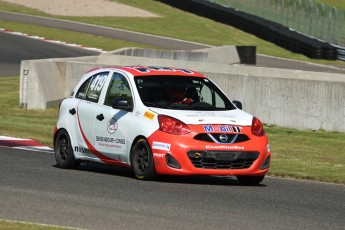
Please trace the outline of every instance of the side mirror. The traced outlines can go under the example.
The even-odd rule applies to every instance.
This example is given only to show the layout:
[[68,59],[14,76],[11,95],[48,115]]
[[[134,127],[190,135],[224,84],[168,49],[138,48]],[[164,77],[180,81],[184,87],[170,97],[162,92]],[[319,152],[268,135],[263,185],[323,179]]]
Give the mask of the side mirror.
[[133,110],[133,106],[131,105],[130,104],[128,100],[126,99],[114,99],[111,104],[112,108],[117,109],[128,111],[132,111]]
[[233,100],[235,101],[232,101],[235,106],[239,109],[242,110],[242,103],[239,101]]

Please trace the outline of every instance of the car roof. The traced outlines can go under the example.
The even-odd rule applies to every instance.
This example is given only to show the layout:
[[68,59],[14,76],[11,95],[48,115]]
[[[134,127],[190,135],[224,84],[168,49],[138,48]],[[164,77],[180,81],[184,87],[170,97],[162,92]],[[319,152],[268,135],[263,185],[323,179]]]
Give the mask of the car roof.
[[188,69],[180,68],[167,67],[147,66],[111,66],[113,67],[95,68],[87,72],[89,73],[95,70],[120,70],[128,72],[134,76],[183,76],[187,76],[200,77],[205,78],[205,76],[197,72]]

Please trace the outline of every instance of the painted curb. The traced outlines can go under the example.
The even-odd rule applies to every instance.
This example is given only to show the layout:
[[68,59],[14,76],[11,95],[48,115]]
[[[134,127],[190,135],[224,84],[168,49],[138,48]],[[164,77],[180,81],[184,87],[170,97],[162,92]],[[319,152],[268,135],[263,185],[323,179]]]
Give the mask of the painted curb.
[[77,44],[72,44],[60,41],[50,39],[38,36],[31,35],[23,33],[10,30],[4,29],[5,28],[0,28],[0,32],[8,33],[11,34],[20,36],[24,36],[32,39],[41,40],[47,42],[63,45],[83,49],[94,51],[101,53],[105,53],[106,51],[96,48],[88,47]]
[[5,147],[19,149],[34,151],[45,152],[53,153],[53,149],[47,146],[43,145],[36,141],[31,139],[18,138],[5,136],[0,136],[0,147]]

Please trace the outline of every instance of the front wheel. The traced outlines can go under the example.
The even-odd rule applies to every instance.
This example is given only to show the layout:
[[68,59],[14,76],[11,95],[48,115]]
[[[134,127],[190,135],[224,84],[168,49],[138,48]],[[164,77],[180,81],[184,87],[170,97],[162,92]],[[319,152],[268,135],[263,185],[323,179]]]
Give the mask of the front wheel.
[[130,157],[131,162],[132,170],[134,174],[137,179],[146,180],[151,180],[155,178],[156,176],[152,152],[149,144],[145,138],[139,138],[141,139],[137,140],[133,147],[131,151],[131,159]]
[[68,168],[76,168],[80,165],[79,164],[75,159],[74,157],[73,150],[69,135],[68,135],[67,131],[63,130],[60,130],[57,135],[54,148],[55,156],[57,164],[58,167],[67,169]]
[[245,185],[251,186],[259,184],[263,180],[265,176],[237,176],[237,178],[240,183],[240,184]]

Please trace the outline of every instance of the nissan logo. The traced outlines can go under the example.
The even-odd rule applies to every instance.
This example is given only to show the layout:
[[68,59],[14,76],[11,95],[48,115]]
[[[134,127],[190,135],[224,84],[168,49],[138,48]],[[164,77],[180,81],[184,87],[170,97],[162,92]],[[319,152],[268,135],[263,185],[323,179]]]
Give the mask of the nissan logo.
[[194,153],[194,158],[199,159],[201,157],[201,153],[197,152]]
[[220,141],[223,142],[223,143],[228,141],[228,136],[224,134],[223,134],[219,136]]

